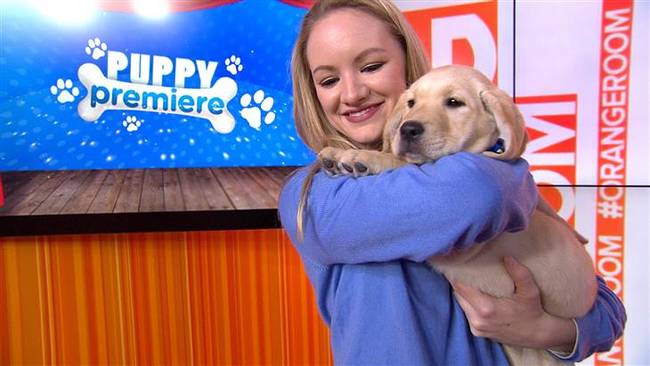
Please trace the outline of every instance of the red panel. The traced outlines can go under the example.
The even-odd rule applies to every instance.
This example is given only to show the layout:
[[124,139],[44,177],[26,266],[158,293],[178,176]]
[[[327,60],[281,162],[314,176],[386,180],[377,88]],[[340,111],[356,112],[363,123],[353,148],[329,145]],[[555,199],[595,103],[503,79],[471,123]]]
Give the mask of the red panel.
[[[483,22],[489,31],[489,36],[494,42],[495,47],[497,47],[498,31],[498,1],[485,1],[473,3],[463,4],[451,6],[436,6],[434,1],[430,8],[421,9],[409,11],[405,11],[404,14],[419,37],[429,58],[433,60],[432,49],[432,19],[451,18],[458,16],[469,15],[475,16]],[[475,59],[481,56],[473,54],[471,45],[466,38],[452,41],[453,63],[474,66]],[[497,84],[497,75],[495,74],[491,81]],[[486,75],[490,78],[492,75]]]
[[316,1],[317,0],[279,0],[287,4],[299,7],[307,8],[308,9],[312,7]]

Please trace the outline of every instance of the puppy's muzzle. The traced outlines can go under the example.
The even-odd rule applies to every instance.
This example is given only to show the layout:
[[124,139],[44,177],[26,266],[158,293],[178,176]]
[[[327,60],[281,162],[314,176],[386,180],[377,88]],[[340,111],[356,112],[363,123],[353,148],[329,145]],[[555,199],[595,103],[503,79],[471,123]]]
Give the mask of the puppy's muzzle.
[[408,142],[412,142],[418,139],[424,132],[424,127],[422,123],[415,121],[406,121],[400,128],[400,136],[404,141]]

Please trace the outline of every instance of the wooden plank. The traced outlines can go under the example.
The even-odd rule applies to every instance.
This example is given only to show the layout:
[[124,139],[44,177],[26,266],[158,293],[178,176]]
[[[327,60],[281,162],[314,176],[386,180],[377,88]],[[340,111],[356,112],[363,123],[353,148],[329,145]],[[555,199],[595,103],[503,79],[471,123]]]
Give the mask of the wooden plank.
[[302,166],[279,166],[277,167],[272,167],[274,171],[275,170],[278,171],[281,175],[286,176],[284,177],[288,176],[294,171],[298,169],[302,168]]
[[281,189],[281,185],[272,177],[265,172],[264,168],[241,168],[239,169],[242,174],[250,176],[259,186],[264,187],[269,195],[274,198],[275,203],[275,207],[277,207],[277,201]]
[[4,191],[6,191],[13,181],[20,179],[26,172],[18,171],[0,171],[0,182],[1,180],[4,187]]
[[0,215],[104,213],[116,212],[190,211],[195,210],[219,210],[273,208],[277,207],[277,198],[286,177],[296,167],[270,167],[266,168],[226,168],[147,170],[137,169],[121,171],[98,170],[94,171],[42,172],[11,172],[2,174],[6,194],[4,207],[0,209]]
[[266,175],[280,186],[280,187],[284,186],[284,185],[289,174],[281,170],[274,167],[268,167],[264,168],[260,168],[261,172],[265,175]]
[[196,169],[178,169],[177,173],[178,173],[181,190],[186,210],[191,211],[209,210],[210,208],[203,192],[201,189],[199,179],[196,174]]
[[148,169],[144,171],[143,188],[139,208],[139,212],[151,212],[164,211],[163,173],[160,169]]
[[267,192],[265,188],[259,185],[251,176],[247,175],[244,171],[237,168],[213,168],[212,172],[216,175],[229,198],[234,205],[236,209],[249,209],[272,208],[276,208],[276,203],[274,198]]
[[108,173],[106,170],[94,170],[89,172],[85,180],[77,191],[68,201],[61,211],[62,214],[73,214],[86,213],[97,195]]
[[287,180],[291,175],[294,171],[302,167],[293,166],[291,167],[268,167],[264,169],[264,172],[272,177],[275,181],[279,183],[282,188]]
[[[34,193],[39,188],[42,183],[48,179],[54,172],[32,172],[28,175],[26,175],[20,180],[10,180],[10,185],[14,187],[10,191],[5,189],[5,204],[0,210],[0,215],[13,215],[12,210],[22,202],[26,201],[29,195]],[[23,176],[22,172],[17,174]],[[3,183],[7,184],[4,180]],[[13,175],[13,173],[7,175]]]
[[42,172],[20,189],[20,192],[15,192],[12,196],[8,197],[8,205],[2,215],[29,215],[40,206],[40,204],[68,178],[67,172],[57,171],[55,172]]
[[230,200],[227,195],[217,176],[213,172],[210,168],[205,168],[203,169],[194,169],[194,172],[197,178],[197,187],[202,193],[210,210],[234,210],[235,208],[234,204]]
[[33,213],[39,215],[56,214],[60,213],[66,204],[80,188],[89,174],[88,170],[84,170],[80,171],[66,171],[68,178],[53,191],[39,206]]
[[144,169],[132,169],[127,171],[125,178],[113,211],[114,213],[137,212],[139,211],[140,202],[143,189],[144,175]]
[[163,179],[163,186],[164,208],[165,211],[184,211],[185,207],[181,190],[177,169],[162,169]]
[[283,182],[283,178],[277,175],[273,172],[272,168],[241,168],[251,172],[250,173],[255,179],[259,183],[266,184],[272,186],[274,190],[278,190],[282,189]]
[[0,178],[3,184],[3,190],[5,198],[11,194],[16,191],[22,186],[34,178],[40,172],[28,171],[21,171],[19,172],[4,172],[0,173]]
[[114,208],[126,174],[124,170],[108,170],[102,185],[88,209],[88,213],[112,213]]

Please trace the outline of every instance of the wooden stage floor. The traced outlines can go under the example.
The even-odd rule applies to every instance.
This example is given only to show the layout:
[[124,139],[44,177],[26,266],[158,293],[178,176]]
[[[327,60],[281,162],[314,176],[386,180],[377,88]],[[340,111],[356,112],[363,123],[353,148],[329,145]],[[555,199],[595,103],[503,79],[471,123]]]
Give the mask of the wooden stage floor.
[[5,193],[5,205],[0,210],[0,216],[62,215],[196,211],[220,211],[266,209],[276,209],[278,196],[285,179],[296,167],[265,167],[261,168],[215,168],[106,170],[7,172],[0,173]]

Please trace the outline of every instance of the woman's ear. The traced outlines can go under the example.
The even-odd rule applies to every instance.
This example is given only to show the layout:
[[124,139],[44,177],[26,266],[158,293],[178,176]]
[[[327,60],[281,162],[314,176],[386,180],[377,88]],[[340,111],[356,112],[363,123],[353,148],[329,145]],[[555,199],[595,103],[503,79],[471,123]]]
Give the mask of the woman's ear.
[[406,110],[407,106],[407,95],[409,92],[407,89],[400,97],[397,102],[393,110],[390,114],[386,123],[383,130],[383,144],[382,151],[390,153],[392,152],[392,142],[394,137],[398,132],[401,122]]
[[528,136],[523,117],[511,97],[500,89],[495,88],[481,91],[479,94],[481,100],[488,113],[494,117],[497,126],[498,134],[498,138],[503,141],[503,152],[487,151],[483,153],[489,156],[503,160],[510,160],[518,158],[524,153],[528,140]]

